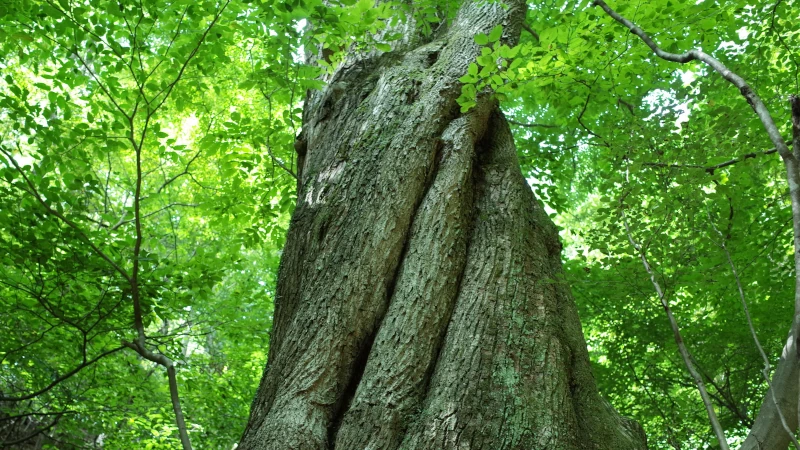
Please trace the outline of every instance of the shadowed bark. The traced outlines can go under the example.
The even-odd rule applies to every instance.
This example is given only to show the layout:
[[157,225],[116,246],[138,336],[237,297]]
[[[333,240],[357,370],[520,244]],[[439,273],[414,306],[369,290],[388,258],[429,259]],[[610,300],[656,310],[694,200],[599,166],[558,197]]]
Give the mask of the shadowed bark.
[[303,132],[297,146],[301,157],[297,203],[281,263],[269,360],[239,449],[310,449],[645,449],[645,439],[638,425],[621,417],[598,395],[570,288],[563,284],[558,233],[522,177],[508,124],[491,96],[480,96],[476,107],[462,115],[456,102],[461,86],[458,80],[480,51],[472,36],[503,24],[505,42],[514,45],[525,13],[523,2],[494,3],[478,1],[465,3],[450,27],[427,39],[412,36],[390,53],[350,56],[321,93],[311,93],[306,101]]

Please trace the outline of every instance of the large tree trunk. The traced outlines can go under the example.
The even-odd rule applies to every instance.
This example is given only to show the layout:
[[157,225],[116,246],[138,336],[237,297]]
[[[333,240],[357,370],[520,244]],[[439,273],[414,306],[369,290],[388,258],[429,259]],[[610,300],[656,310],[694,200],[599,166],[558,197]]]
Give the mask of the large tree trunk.
[[352,55],[333,76],[326,91],[310,95],[305,105],[303,134],[298,146],[303,154],[297,203],[281,264],[269,360],[239,449],[417,449],[645,449],[645,439],[638,425],[617,415],[597,392],[571,291],[563,282],[558,233],[522,177],[508,125],[491,96],[481,96],[476,107],[461,115],[455,99],[461,91],[458,79],[479,53],[472,36],[503,24],[505,43],[515,43],[524,14],[524,1],[490,2],[480,0],[464,4],[450,27],[427,39],[410,36],[402,47],[386,54]]

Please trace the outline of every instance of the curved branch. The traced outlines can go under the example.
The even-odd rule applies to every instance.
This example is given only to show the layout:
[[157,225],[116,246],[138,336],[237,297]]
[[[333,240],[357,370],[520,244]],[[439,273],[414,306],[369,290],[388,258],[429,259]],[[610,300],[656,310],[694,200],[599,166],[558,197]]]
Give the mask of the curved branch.
[[155,353],[146,348],[143,339],[136,340],[138,341],[124,343],[125,346],[132,349],[144,358],[166,368],[167,372],[170,395],[181,442],[184,450],[191,450],[192,448],[189,437],[180,402],[175,366],[172,360],[160,353]]
[[595,0],[593,4],[599,6],[612,18],[629,29],[631,33],[636,35],[659,57],[665,60],[680,63],[687,63],[693,61],[699,61],[705,63],[717,72],[725,79],[737,87],[757,114],[778,151],[782,157],[790,153],[788,148],[764,103],[751,87],[747,84],[743,78],[730,70],[718,60],[700,50],[694,49],[681,54],[670,53],[663,50],[640,28],[614,11],[602,0]]

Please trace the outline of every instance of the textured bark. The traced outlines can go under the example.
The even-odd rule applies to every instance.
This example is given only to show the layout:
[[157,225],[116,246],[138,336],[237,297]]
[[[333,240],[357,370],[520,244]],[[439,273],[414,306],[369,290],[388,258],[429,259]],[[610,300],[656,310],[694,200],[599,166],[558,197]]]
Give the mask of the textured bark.
[[574,303],[561,275],[560,246],[556,230],[521,175],[509,126],[490,96],[481,96],[476,107],[461,115],[455,99],[461,90],[458,79],[479,53],[472,36],[503,24],[505,41],[512,44],[518,36],[525,3],[476,1],[465,4],[450,27],[427,39],[412,36],[392,53],[351,56],[332,77],[325,92],[309,94],[304,111],[304,129],[297,146],[302,158],[298,198],[280,268],[269,360],[239,449],[599,449],[646,449],[645,439],[638,425],[617,415],[597,392]]
[[800,374],[798,359],[798,331],[800,327],[800,322],[795,319],[775,371],[772,377],[771,386],[765,396],[755,421],[744,443],[740,446],[739,450],[760,450],[767,449],[782,450],[790,447],[792,436],[786,429],[796,430],[798,426],[798,408],[800,400],[800,392],[798,392],[798,378]]

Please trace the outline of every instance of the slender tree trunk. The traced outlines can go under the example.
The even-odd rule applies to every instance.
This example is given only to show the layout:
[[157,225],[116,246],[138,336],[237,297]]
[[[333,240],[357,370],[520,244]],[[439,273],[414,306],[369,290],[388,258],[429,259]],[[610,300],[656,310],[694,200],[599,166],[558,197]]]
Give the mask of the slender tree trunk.
[[638,424],[621,417],[598,395],[573,298],[563,281],[557,232],[521,175],[510,130],[495,101],[482,95],[476,107],[462,115],[456,102],[461,86],[458,80],[480,51],[472,36],[503,24],[505,43],[515,43],[525,11],[523,1],[473,1],[463,5],[452,25],[426,39],[411,33],[399,48],[384,54],[352,55],[334,75],[325,91],[308,95],[304,113],[304,129],[297,146],[301,157],[298,198],[280,268],[269,360],[239,449],[431,449],[646,449],[645,438]]

